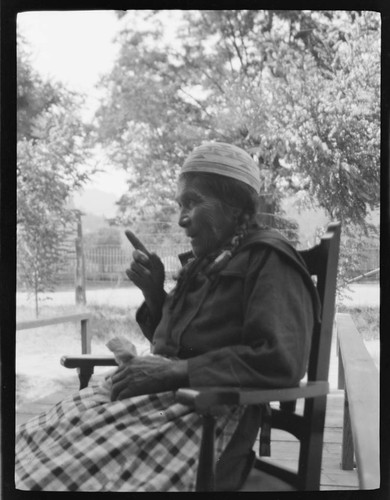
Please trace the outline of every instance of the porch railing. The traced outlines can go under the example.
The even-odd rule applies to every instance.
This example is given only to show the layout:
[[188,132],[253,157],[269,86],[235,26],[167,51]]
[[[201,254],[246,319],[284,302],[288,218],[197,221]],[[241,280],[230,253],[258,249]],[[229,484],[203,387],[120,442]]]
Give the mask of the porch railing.
[[91,333],[88,327],[88,322],[90,318],[90,313],[77,313],[70,315],[39,319],[19,322],[16,325],[16,331],[42,327],[65,323],[70,322],[80,322],[81,328],[80,332],[81,340],[81,354],[87,354],[91,353]]
[[356,465],[360,489],[378,489],[380,484],[379,443],[379,371],[367,350],[350,314],[337,314],[336,321],[338,343],[339,369],[338,388],[345,390],[342,456],[341,465],[343,470],[352,470]]

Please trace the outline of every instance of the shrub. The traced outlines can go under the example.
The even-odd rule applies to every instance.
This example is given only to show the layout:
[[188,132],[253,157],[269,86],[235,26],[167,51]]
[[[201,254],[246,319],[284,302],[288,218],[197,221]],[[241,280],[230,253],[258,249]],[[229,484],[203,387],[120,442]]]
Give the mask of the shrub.
[[351,314],[353,320],[359,332],[364,340],[375,340],[379,339],[379,307],[371,306],[352,306],[340,305],[338,308],[338,312],[343,313],[347,313]]

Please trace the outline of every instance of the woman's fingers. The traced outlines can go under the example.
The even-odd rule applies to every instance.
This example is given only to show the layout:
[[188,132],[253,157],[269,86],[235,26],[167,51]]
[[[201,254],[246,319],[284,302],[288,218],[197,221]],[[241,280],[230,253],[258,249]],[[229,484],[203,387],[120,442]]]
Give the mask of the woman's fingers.
[[111,377],[112,381],[111,398],[112,401],[120,399],[120,394],[127,388],[128,384],[126,369],[127,365],[121,365],[117,370]]
[[149,251],[147,249],[140,240],[136,237],[134,233],[129,230],[125,231],[126,236],[130,242],[136,250],[140,250],[142,252],[146,255],[149,255]]
[[114,401],[125,398],[124,393],[127,387],[127,385],[125,381],[121,382],[113,383],[111,391],[111,401]]
[[150,274],[150,270],[143,265],[139,264],[138,262],[132,261],[132,263],[130,265],[130,269],[141,276],[149,276]]
[[150,256],[139,250],[134,250],[132,254],[133,258],[134,261],[142,265],[149,266],[150,264]]

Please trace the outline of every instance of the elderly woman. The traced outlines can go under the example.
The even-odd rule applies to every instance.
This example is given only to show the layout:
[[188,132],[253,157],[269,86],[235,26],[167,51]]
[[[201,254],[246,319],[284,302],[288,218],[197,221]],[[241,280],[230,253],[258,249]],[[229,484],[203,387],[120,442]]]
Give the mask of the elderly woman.
[[[21,426],[17,438],[16,485],[19,489],[102,491],[194,491],[197,458],[201,434],[201,418],[190,409],[175,401],[175,390],[184,387],[220,386],[272,387],[296,385],[305,373],[313,325],[317,318],[318,301],[310,277],[299,255],[277,231],[261,228],[255,221],[260,184],[258,167],[247,153],[235,146],[223,143],[206,143],[195,149],[184,163],[179,178],[176,197],[179,208],[179,224],[190,239],[193,252],[180,256],[183,266],[174,289],[169,294],[164,291],[164,267],[157,255],[151,254],[129,233],[129,238],[136,247],[128,277],[142,290],[145,300],[137,312],[136,318],[145,336],[152,343],[152,355],[127,356],[113,375],[102,384],[92,386],[61,402],[48,412]],[[217,419],[217,489],[236,491],[244,481],[252,462],[252,449],[261,417],[261,410],[258,406],[233,408]]]

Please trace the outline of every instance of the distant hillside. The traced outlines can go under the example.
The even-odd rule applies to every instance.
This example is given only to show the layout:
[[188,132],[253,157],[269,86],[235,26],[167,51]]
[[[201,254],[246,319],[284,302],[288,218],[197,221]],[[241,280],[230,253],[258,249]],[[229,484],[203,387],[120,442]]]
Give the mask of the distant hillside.
[[105,227],[109,227],[109,225],[105,217],[88,213],[86,213],[86,214],[82,216],[82,220],[83,232],[84,234],[97,232],[100,228]]

